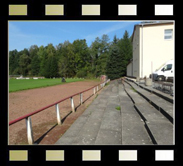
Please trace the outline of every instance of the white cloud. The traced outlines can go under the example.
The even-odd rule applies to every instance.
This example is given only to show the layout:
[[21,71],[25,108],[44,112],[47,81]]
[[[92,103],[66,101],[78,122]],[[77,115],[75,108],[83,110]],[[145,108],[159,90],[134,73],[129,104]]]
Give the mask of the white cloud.
[[85,36],[85,39],[88,41],[94,40],[96,37],[99,37],[103,35],[104,34],[108,34],[112,32],[117,31],[117,30],[125,28],[131,25],[132,24],[134,23],[132,22],[120,22],[114,25],[101,30],[96,33],[95,33]]

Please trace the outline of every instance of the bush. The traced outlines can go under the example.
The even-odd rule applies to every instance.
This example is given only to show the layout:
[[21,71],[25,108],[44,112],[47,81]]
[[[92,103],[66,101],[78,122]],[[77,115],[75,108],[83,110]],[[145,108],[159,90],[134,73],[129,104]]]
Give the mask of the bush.
[[79,78],[83,78],[87,76],[87,72],[85,70],[81,70],[77,72],[76,76]]
[[88,79],[92,79],[95,78],[95,74],[89,73],[88,73],[86,78]]

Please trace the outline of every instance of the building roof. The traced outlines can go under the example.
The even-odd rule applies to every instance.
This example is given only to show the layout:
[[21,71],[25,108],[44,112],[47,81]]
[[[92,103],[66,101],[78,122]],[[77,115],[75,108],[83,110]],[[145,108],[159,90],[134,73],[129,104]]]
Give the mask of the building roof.
[[145,27],[151,26],[155,26],[166,25],[170,25],[174,24],[174,21],[154,21],[150,22],[142,22],[139,24],[134,25],[134,28],[132,36],[132,43],[133,41],[134,33],[137,26],[141,26],[142,27],[147,26]]
[[168,24],[172,24],[175,22],[171,21],[154,21],[150,22],[142,22],[139,24],[137,25],[142,26],[155,26]]

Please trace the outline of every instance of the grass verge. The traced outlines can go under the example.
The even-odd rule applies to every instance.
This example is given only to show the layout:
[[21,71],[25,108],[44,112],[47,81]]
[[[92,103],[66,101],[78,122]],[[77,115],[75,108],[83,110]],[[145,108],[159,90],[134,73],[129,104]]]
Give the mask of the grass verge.
[[[9,81],[9,92],[14,92],[18,91],[31,89],[44,87],[57,85],[64,84],[66,84],[64,83],[62,83],[60,78],[55,78],[57,79],[35,79],[37,80],[33,79],[21,79],[23,80],[11,79]],[[76,79],[66,79],[66,83],[67,83],[80,81],[84,81],[84,79],[74,78]]]

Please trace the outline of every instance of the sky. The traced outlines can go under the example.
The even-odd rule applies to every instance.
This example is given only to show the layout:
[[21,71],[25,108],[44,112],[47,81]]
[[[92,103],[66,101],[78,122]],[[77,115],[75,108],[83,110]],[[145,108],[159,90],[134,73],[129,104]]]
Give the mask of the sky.
[[98,37],[101,38],[103,34],[107,34],[111,42],[115,34],[119,38],[123,38],[123,36],[126,29],[131,37],[133,31],[134,25],[140,23],[136,21],[9,21],[9,51],[16,49],[19,51],[23,50],[25,48],[29,49],[31,45],[37,45],[39,48],[41,45],[46,46],[51,43],[55,46],[68,40],[71,44],[74,40],[81,39],[86,39],[87,45],[90,46],[93,41]]

